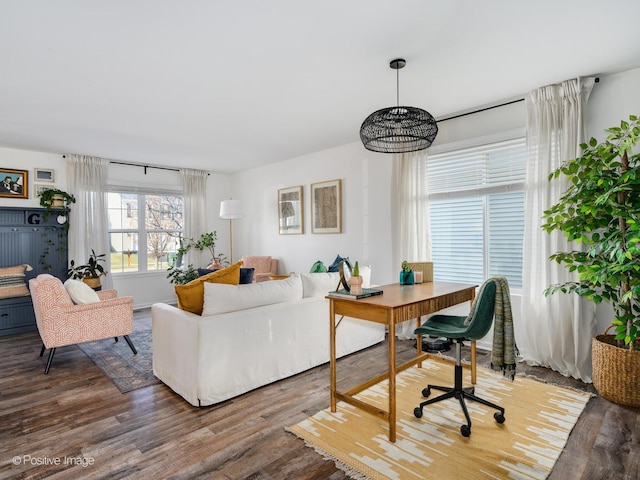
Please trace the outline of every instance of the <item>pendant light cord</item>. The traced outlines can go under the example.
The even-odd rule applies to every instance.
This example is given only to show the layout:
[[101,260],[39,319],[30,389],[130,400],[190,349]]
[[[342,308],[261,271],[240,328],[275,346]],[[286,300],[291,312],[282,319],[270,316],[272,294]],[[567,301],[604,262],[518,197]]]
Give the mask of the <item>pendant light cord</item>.
[[396,68],[397,80],[397,107],[399,107],[399,68]]

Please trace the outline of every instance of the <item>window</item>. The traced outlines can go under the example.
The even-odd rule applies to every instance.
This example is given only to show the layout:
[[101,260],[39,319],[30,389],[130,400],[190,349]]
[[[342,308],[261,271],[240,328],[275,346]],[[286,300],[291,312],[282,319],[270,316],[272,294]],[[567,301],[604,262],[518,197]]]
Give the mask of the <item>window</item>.
[[142,194],[123,191],[111,191],[108,195],[108,211],[111,248],[111,272],[132,272],[164,270],[173,265],[182,234],[183,224],[183,197],[174,194],[148,193]]
[[427,162],[427,179],[432,241],[432,257],[434,264],[434,276],[435,280],[480,283],[492,275],[504,275],[512,288],[522,288],[522,246],[524,231],[524,185],[526,166],[525,138],[513,140],[439,154],[430,155]]

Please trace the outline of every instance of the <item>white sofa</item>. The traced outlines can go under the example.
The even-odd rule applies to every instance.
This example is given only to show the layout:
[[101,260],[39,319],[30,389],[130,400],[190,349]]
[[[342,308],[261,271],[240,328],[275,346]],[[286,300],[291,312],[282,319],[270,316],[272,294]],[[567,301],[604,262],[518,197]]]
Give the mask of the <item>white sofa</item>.
[[[164,304],[154,304],[152,308],[153,372],[164,383],[194,406],[203,406],[215,404],[275,381],[291,376],[329,361],[329,307],[325,295],[336,288],[339,276],[333,273],[298,274],[287,279],[236,286],[205,283],[204,310],[201,316]],[[343,356],[381,342],[385,337],[384,325],[345,317],[337,329],[337,357]],[[365,275],[370,277],[370,271],[365,268]]]

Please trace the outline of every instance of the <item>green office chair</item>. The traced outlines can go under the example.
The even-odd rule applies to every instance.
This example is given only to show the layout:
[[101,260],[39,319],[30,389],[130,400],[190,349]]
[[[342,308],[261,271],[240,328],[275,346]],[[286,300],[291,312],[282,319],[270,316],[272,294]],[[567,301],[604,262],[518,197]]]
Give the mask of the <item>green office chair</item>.
[[465,399],[472,400],[498,410],[494,415],[495,420],[501,424],[505,422],[504,408],[474,395],[474,387],[463,388],[463,376],[461,358],[461,347],[464,340],[478,340],[484,337],[490,329],[493,322],[496,292],[496,282],[490,278],[482,286],[475,304],[475,310],[468,325],[464,325],[467,317],[463,316],[443,315],[435,315],[431,317],[413,333],[447,338],[456,341],[455,387],[444,387],[430,384],[422,390],[423,397],[428,398],[432,389],[446,392],[435,398],[424,401],[414,409],[414,417],[421,418],[423,414],[423,408],[427,405],[451,398],[458,399],[465,416],[467,424],[460,427],[461,434],[465,437],[470,437],[472,423],[466,406]]

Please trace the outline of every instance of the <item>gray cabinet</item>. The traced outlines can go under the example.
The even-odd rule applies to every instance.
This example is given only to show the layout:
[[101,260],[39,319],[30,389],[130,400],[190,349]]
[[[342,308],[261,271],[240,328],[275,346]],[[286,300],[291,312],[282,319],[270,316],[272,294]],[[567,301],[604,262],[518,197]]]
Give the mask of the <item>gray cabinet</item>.
[[[59,211],[50,211],[40,208],[26,208],[0,207],[0,267],[8,267],[26,263],[32,266],[33,270],[25,273],[27,281],[41,273],[49,273],[65,281],[66,277],[68,254],[67,225],[58,223]],[[37,330],[30,296],[0,299],[0,336]]]

